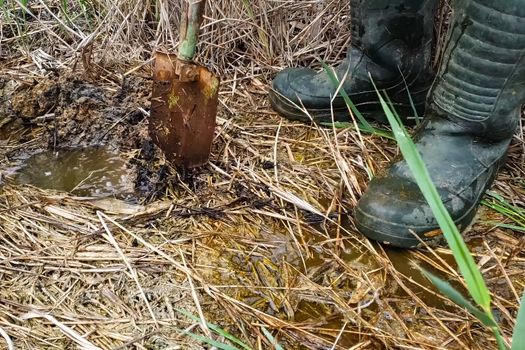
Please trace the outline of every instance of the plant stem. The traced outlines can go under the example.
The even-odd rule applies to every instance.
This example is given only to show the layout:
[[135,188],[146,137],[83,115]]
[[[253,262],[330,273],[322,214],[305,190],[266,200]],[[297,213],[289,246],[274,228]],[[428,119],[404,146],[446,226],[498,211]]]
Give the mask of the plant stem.
[[498,349],[501,350],[507,350],[508,348],[506,344],[505,343],[499,328],[497,327],[491,327],[493,333],[496,339],[498,345]]
[[190,61],[194,58],[199,33],[200,25],[202,24],[205,5],[205,0],[200,0],[202,1],[188,3],[184,1],[183,7],[183,11],[181,20],[180,39],[178,55],[178,58],[185,61]]

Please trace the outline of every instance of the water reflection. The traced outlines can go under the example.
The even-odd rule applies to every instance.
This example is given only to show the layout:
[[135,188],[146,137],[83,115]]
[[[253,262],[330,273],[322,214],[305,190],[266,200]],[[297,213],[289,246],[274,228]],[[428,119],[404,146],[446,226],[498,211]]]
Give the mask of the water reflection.
[[15,174],[15,179],[18,183],[29,184],[45,189],[51,189],[65,191],[78,196],[103,196],[129,193],[133,193],[133,183],[131,173],[126,161],[114,153],[102,148],[88,148],[86,149],[77,149],[63,150],[56,152],[47,151],[34,155],[27,159]]

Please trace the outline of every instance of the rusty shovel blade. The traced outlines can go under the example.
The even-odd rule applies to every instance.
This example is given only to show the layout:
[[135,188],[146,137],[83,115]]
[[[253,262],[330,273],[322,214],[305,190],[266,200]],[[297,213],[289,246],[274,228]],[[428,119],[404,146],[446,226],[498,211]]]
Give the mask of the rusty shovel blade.
[[149,129],[150,136],[155,144],[165,153],[166,159],[176,166],[181,166],[188,169],[204,165],[208,161],[214,136],[218,101],[219,79],[206,68],[197,64],[181,62],[176,55],[160,53],[155,54],[155,60]]

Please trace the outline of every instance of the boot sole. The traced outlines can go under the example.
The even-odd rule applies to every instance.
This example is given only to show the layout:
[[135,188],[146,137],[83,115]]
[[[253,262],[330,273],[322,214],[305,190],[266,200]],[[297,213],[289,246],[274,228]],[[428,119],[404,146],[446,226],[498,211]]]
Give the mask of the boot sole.
[[[423,247],[426,245],[433,247],[439,246],[444,240],[443,232],[439,232],[431,237],[425,237],[425,234],[432,232],[436,232],[441,229],[438,227],[428,227],[428,229],[423,229],[424,233],[418,234],[420,240],[414,236],[411,237],[395,235],[388,232],[377,232],[377,230],[373,230],[362,224],[357,223],[358,230],[366,237],[373,240],[393,247],[409,249],[415,249]],[[454,223],[460,231],[465,232],[469,229],[475,221],[478,205],[473,207],[461,217],[455,220]],[[396,223],[389,223],[392,227]],[[362,215],[369,215],[367,214],[362,212]]]
[[[298,121],[306,123],[312,122],[317,123],[346,122],[350,122],[350,113],[347,106],[330,109],[315,109],[309,108],[307,109],[309,116],[291,103],[287,101],[276,92],[270,90],[269,95],[269,100],[272,107],[277,113],[292,121]],[[383,124],[388,124],[388,120],[384,112],[379,103],[362,103],[355,106],[366,119],[376,121]],[[414,109],[410,106],[398,104],[394,106],[395,110],[401,117],[406,126],[415,124]],[[420,104],[415,106],[418,114],[423,116],[425,104]]]
[[[443,232],[430,238],[425,237],[426,234],[440,230],[439,226],[434,226],[422,229],[423,233],[417,234],[419,239],[414,236],[409,237],[396,235],[391,234],[392,230],[388,232],[373,230],[356,220],[356,226],[361,233],[368,238],[392,246],[402,248],[420,248],[426,245],[433,247],[438,245],[444,241]],[[491,187],[499,171],[506,162],[506,155],[493,164],[494,170],[473,206],[462,216],[453,221],[460,232],[464,233],[469,230],[475,222],[476,216],[479,206],[486,191]],[[353,217],[359,211],[364,216],[371,217],[370,215],[356,207]],[[389,227],[394,228],[399,225],[393,222],[388,222],[382,221]],[[374,220],[379,220],[375,216]],[[424,245],[421,241],[425,243]]]
[[[286,101],[280,95],[273,91],[269,91],[269,100],[273,109],[279,114],[290,120],[303,122],[307,123],[312,121],[316,123],[325,122],[332,122],[332,111],[325,109],[307,109],[308,112],[312,119],[306,114],[290,103]],[[349,112],[346,106],[343,108],[334,108],[333,111],[335,121],[348,121]]]

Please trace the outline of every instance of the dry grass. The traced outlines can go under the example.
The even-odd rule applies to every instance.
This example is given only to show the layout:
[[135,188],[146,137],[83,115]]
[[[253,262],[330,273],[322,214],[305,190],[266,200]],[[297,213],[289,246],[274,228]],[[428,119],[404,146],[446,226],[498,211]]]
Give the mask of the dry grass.
[[[15,0],[6,0],[2,17],[2,46],[0,57],[12,57],[12,52],[30,59],[39,66],[51,65],[59,67],[82,64],[84,69],[93,73],[101,70],[110,76],[134,65],[149,62],[153,50],[161,48],[172,51],[178,43],[177,30],[180,7],[180,1],[128,1],[124,2],[104,1],[91,2],[83,8],[80,1],[69,1],[67,18],[61,11],[58,2],[34,1],[29,8],[31,14],[24,15],[30,21],[23,26],[23,13]],[[347,1],[338,0],[322,1],[254,1],[226,0],[219,2],[210,2],[201,34],[198,58],[217,71],[223,78],[234,79],[238,83],[247,82],[261,75],[266,78],[284,65],[308,64],[315,57],[331,62],[343,57],[350,39],[349,26],[349,9]],[[112,66],[111,73],[105,70]]]
[[[4,185],[0,194],[0,335],[20,349],[179,349],[201,348],[199,344],[178,331],[184,328],[207,335],[207,328],[182,316],[176,308],[184,309],[235,334],[256,349],[269,348],[260,326],[265,325],[286,348],[345,349],[409,348],[413,349],[492,348],[495,344],[491,334],[466,313],[439,297],[409,261],[431,268],[462,286],[447,248],[402,252],[371,243],[356,232],[350,213],[372,175],[395,155],[395,145],[350,129],[326,129],[284,121],[271,111],[265,98],[271,74],[287,65],[316,65],[316,57],[332,62],[342,57],[349,39],[348,1],[252,1],[229,0],[213,3],[207,14],[199,58],[223,76],[218,132],[210,167],[188,179],[174,174],[161,199],[132,205],[116,199],[90,199],[13,184]],[[58,9],[58,2],[31,1],[32,20],[23,26],[17,1],[8,1],[2,16],[0,79],[5,80],[4,92],[73,68],[87,80],[95,76],[108,92],[117,90],[125,74],[148,74],[153,47],[173,48],[177,41],[177,1],[93,1],[87,18],[76,1],[69,4],[70,23]],[[511,333],[519,296],[525,287],[523,278],[525,241],[520,233],[485,223],[504,219],[485,207],[480,221],[467,236],[495,298],[498,315],[507,340]],[[511,148],[509,164],[496,182],[495,189],[512,203],[524,205],[523,128]],[[1,143],[2,167],[10,165],[9,155],[38,144],[46,128],[37,128],[19,135],[28,143],[20,144],[15,137]]]

